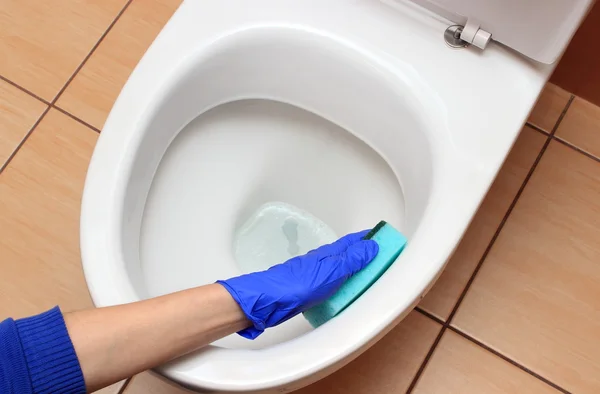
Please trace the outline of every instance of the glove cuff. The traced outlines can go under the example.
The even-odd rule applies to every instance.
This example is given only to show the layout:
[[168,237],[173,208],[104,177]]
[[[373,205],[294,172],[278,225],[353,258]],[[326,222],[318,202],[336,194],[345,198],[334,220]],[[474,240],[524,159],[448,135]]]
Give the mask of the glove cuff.
[[252,327],[247,328],[242,330],[237,333],[243,337],[251,340],[256,338],[263,333],[266,328],[265,322],[253,315],[252,311],[252,307],[245,304],[239,294],[235,290],[232,286],[225,281],[220,280],[216,282],[225,288],[240,307],[246,316],[248,320],[252,323]]

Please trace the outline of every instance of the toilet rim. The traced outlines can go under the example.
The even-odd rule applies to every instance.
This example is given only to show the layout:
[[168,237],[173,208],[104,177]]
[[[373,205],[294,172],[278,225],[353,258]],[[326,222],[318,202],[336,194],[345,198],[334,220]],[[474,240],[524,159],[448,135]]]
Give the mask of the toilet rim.
[[[236,391],[258,390],[284,386],[335,365],[376,339],[373,333],[383,334],[408,312],[439,274],[491,182],[490,175],[457,160],[444,160],[444,152],[436,152],[440,162],[449,166],[437,166],[432,193],[436,197],[425,213],[420,225],[399,261],[366,293],[349,310],[322,327],[294,340],[262,350],[251,351],[210,347],[160,368],[160,372],[191,388]],[[97,306],[106,306],[139,300],[124,268],[125,262],[120,249],[122,238],[120,222],[123,217],[122,203],[126,185],[117,183],[127,178],[120,171],[131,167],[127,151],[131,138],[139,138],[135,122],[149,106],[140,85],[144,82],[135,71],[119,98],[100,137],[90,165],[83,198],[81,222],[81,246],[85,274],[92,297]],[[150,75],[153,67],[144,59],[140,64],[143,74]],[[311,348],[310,344],[318,345],[311,354],[294,350]],[[359,311],[363,324],[358,328],[354,323]],[[408,265],[418,268],[417,272],[403,271]],[[264,366],[273,366],[269,361],[277,363],[277,371]],[[150,48],[149,55],[156,57],[156,48]],[[468,198],[463,198],[467,190],[472,191]],[[173,35],[176,30],[172,25],[169,34]],[[108,192],[110,198],[106,200],[102,197]],[[129,105],[131,101],[145,103]]]

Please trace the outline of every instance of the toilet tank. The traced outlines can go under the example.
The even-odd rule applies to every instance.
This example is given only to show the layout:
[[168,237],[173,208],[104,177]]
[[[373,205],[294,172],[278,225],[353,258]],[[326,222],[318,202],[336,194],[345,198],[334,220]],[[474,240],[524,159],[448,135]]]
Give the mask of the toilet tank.
[[555,63],[560,57],[593,3],[593,0],[409,0],[420,5],[459,25],[466,25],[467,21],[476,22],[482,30],[491,34],[491,39],[511,48],[532,59],[542,63],[549,64]]

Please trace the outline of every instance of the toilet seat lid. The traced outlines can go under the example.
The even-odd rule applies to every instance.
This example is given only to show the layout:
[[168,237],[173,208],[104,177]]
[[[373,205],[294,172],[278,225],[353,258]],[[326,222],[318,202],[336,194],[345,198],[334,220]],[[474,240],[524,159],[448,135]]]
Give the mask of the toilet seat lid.
[[411,0],[414,2],[434,12],[455,23],[462,25],[466,24],[467,19],[474,18],[479,22],[480,28],[492,34],[492,39],[505,45],[537,61],[548,64],[554,63],[562,54],[592,4],[592,0]]

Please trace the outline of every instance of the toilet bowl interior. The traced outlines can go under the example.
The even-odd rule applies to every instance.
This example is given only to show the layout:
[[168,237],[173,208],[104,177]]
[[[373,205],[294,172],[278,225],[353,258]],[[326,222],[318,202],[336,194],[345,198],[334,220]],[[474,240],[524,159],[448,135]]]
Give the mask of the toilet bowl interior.
[[[283,214],[292,228],[286,232],[285,223],[267,219],[258,231],[264,234],[250,235],[254,244],[246,248],[252,261],[249,265],[244,255],[235,255],[235,244],[244,241],[244,235],[236,234],[258,208],[272,202],[283,202],[313,215],[336,235],[371,227],[382,217],[404,229],[404,197],[397,179],[387,163],[373,150],[353,135],[320,117],[290,105],[264,100],[234,102],[217,107],[199,117],[186,126],[170,146],[162,160],[151,186],[141,225],[140,246],[140,263],[144,286],[148,296],[155,296],[266,268],[276,262],[269,260],[269,248],[282,251],[280,262],[319,246],[318,239],[308,240],[309,245],[303,245],[302,233],[298,234],[298,220],[286,209]],[[227,339],[218,342],[222,346],[261,346],[294,337],[310,328],[300,317],[264,334],[258,341]],[[334,234],[323,241],[330,242],[337,238]]]
[[[285,28],[277,34],[260,29],[251,29],[222,39],[190,56],[173,73],[173,77],[148,112],[137,138],[130,141],[134,156],[123,206],[122,243],[129,277],[141,299],[212,282],[253,270],[236,259],[234,251],[239,230],[264,203],[283,202],[315,216],[337,236],[373,226],[381,219],[387,220],[409,237],[416,229],[428,203],[433,175],[431,149],[423,113],[406,80],[389,76],[381,64],[334,39]],[[233,336],[215,342],[216,346],[238,348],[259,348],[290,340],[311,329],[300,315],[252,342]]]

